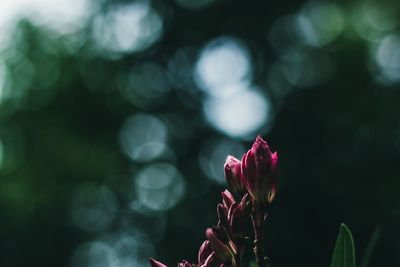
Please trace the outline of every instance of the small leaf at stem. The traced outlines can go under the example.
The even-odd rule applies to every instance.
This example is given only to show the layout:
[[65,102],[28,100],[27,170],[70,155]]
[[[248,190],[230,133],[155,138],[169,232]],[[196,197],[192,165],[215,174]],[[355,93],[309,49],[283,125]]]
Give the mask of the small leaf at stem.
[[342,223],[340,229],[339,233],[332,256],[331,267],[355,267],[355,252],[353,239],[352,235],[350,231],[346,225]]

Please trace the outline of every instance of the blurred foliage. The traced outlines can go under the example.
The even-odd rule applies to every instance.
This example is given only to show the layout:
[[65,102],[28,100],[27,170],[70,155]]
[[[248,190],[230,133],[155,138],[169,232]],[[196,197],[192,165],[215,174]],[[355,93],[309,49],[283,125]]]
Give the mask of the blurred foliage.
[[0,1],[0,266],[147,266],[147,258],[153,256],[172,266],[183,258],[193,261],[204,238],[204,230],[216,220],[215,206],[220,200],[219,192],[224,189],[222,165],[228,153],[240,158],[258,132],[279,152],[281,179],[276,200],[271,209],[266,231],[266,248],[274,266],[329,266],[338,224],[343,221],[352,229],[356,244],[356,255],[364,254],[370,235],[378,224],[382,231],[368,266],[400,266],[400,120],[400,47],[399,18],[400,4],[396,1],[283,1],[279,2],[219,0],[125,1],[58,0]]

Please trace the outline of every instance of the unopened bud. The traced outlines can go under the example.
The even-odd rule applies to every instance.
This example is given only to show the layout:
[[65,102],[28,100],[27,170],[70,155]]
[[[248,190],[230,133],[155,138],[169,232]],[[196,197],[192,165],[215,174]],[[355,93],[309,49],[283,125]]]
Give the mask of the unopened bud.
[[235,203],[235,200],[233,195],[226,189],[225,191],[221,193],[222,198],[224,207],[225,207],[228,212],[230,208],[233,203]]
[[229,155],[226,160],[224,167],[225,178],[230,188],[234,194],[241,196],[245,192],[245,188],[242,181],[241,176],[241,161],[233,156]]
[[192,267],[192,264],[185,260],[184,260],[178,264],[178,267]]
[[198,253],[198,265],[201,265],[205,263],[207,259],[210,255],[213,252],[209,241],[207,240],[205,240],[201,246]]
[[206,232],[206,236],[209,241],[212,248],[215,252],[218,258],[222,261],[228,261],[230,260],[232,256],[230,251],[227,245],[228,240],[218,228],[212,227],[214,228],[207,228]]
[[249,200],[249,196],[246,192],[246,195],[244,196],[239,204],[234,203],[229,211],[228,218],[229,230],[233,239],[237,241],[243,239],[246,235],[247,226],[250,221],[249,211],[247,205]]
[[263,206],[271,203],[275,195],[278,176],[277,168],[278,162],[278,157],[276,152],[272,153],[266,141],[265,141],[258,135],[251,149],[243,156],[241,168],[242,172],[242,179],[243,183],[254,200],[257,203]]
[[228,215],[228,211],[225,206],[219,203],[218,205],[217,203],[217,209],[218,223],[219,226],[227,227],[228,225],[228,221],[227,217]]
[[213,251],[208,257],[206,260],[203,265],[198,264],[202,267],[217,267],[217,264],[216,253]]

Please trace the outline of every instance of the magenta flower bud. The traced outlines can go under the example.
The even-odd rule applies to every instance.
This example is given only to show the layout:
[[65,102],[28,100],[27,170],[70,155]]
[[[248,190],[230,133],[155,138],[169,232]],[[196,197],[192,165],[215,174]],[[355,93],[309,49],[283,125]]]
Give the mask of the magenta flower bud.
[[235,226],[237,221],[239,208],[237,203],[234,203],[231,207],[228,214],[228,221],[230,233],[235,232],[235,230],[233,226]]
[[205,264],[205,263],[212,252],[213,252],[209,241],[207,240],[205,240],[201,246],[198,253],[198,265],[202,265]]
[[220,220],[227,216],[228,212],[227,208],[223,205],[224,204],[219,203],[217,205],[217,213],[218,217]]
[[245,188],[242,182],[241,177],[241,161],[233,156],[229,155],[226,159],[226,161],[224,167],[225,178],[232,192],[240,196],[245,192]]
[[228,216],[228,210],[220,203],[218,204],[217,205],[217,210],[218,222],[218,226],[225,227],[225,229],[228,225],[227,214]]
[[178,263],[178,267],[192,267],[192,264],[185,260],[181,261],[183,262]]
[[213,227],[214,228],[207,228],[206,231],[206,236],[209,241],[212,248],[215,253],[220,260],[224,262],[230,260],[232,256],[228,246],[227,245],[228,240],[227,239],[222,232],[224,230]]
[[277,170],[278,160],[277,152],[271,153],[270,149],[266,141],[265,141],[258,135],[251,149],[243,156],[241,168],[242,170],[242,181],[248,191],[256,203],[260,204],[261,206],[265,206],[271,203],[275,195],[278,176]]
[[162,263],[155,260],[151,258],[149,260],[152,267],[167,267],[166,265],[162,264]]
[[250,223],[250,216],[248,208],[249,195],[246,192],[246,195],[244,196],[239,204],[236,203],[232,205],[230,210],[229,211],[228,216],[229,230],[233,240],[237,241],[242,239],[246,236],[246,232],[248,223]]
[[199,265],[201,267],[216,267],[217,265],[216,255],[214,251],[208,256],[208,257],[204,263],[205,264],[200,265],[200,262]]
[[223,202],[223,206],[225,207],[228,212],[233,203],[235,203],[235,200],[233,195],[226,189],[225,191],[221,193],[222,198]]

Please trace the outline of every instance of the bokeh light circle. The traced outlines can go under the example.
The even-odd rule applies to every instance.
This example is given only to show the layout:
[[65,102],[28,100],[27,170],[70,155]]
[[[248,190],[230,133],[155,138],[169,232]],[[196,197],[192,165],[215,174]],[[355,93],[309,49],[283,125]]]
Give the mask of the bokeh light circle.
[[119,138],[120,144],[123,150],[132,160],[145,162],[155,159],[161,156],[166,149],[167,129],[164,123],[158,118],[149,114],[139,113],[125,120],[120,131]]
[[73,195],[71,211],[73,221],[79,228],[87,232],[95,232],[103,229],[109,226],[114,219],[118,208],[117,200],[113,193],[105,186],[99,186],[89,183],[82,183],[75,191]]
[[213,127],[230,136],[247,139],[254,135],[258,131],[260,131],[261,127],[266,125],[272,117],[272,113],[271,104],[265,96],[261,94],[259,90],[244,88],[226,99],[212,98],[207,99],[203,107],[203,111],[207,120]]
[[150,109],[157,107],[157,103],[163,103],[164,96],[169,92],[170,86],[166,72],[163,67],[156,63],[150,61],[142,64],[131,69],[125,73],[121,74],[118,80],[118,86],[123,97],[136,106],[145,109],[145,108]]
[[332,63],[332,60],[329,54],[319,50],[296,48],[295,49],[291,49],[282,54],[278,64],[290,84],[301,88],[305,88],[319,85],[328,81],[333,75],[335,69]]
[[382,74],[388,82],[395,82],[400,81],[400,34],[393,34],[385,37],[380,43],[377,49],[376,54],[376,61],[382,72]]
[[226,97],[236,92],[241,87],[237,84],[245,84],[250,82],[252,75],[250,56],[248,51],[241,42],[233,38],[227,37],[221,37],[210,42],[202,51],[195,67],[194,75],[196,84],[210,95],[220,97]]
[[310,1],[301,10],[295,21],[299,33],[308,44],[317,47],[326,45],[335,39],[342,31],[344,27],[344,17],[342,9],[334,3],[326,2],[318,2]]
[[70,267],[106,267],[115,266],[117,259],[115,253],[113,249],[110,245],[100,241],[95,241],[82,244],[76,249],[71,259]]
[[104,15],[99,15],[94,19],[93,30],[94,42],[102,48],[110,52],[122,52],[126,53],[143,51],[159,39],[162,33],[163,23],[161,18],[151,7],[146,1],[139,1],[132,4],[118,5],[113,7]]
[[184,195],[186,188],[185,181],[180,173],[172,164],[164,163],[155,163],[157,164],[152,164],[142,169],[134,178],[134,184],[137,200],[132,207],[140,212],[146,212],[146,209],[150,211],[165,211],[175,206],[181,199]]

